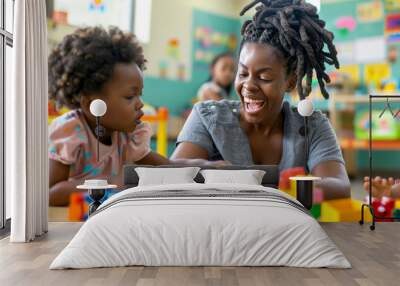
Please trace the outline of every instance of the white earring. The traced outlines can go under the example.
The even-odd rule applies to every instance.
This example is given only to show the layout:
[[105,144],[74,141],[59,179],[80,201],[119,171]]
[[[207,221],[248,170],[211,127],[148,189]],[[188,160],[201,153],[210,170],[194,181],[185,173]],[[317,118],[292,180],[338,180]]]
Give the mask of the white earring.
[[99,99],[96,99],[92,101],[90,105],[90,110],[91,114],[95,116],[95,117],[99,117],[103,116],[106,112],[107,110],[107,106],[105,102],[103,100]]
[[301,100],[298,104],[297,108],[298,112],[301,116],[306,117],[310,116],[313,114],[314,110],[313,102],[309,99],[308,98]]
[[107,110],[107,106],[105,102],[103,100],[99,99],[96,99],[92,101],[90,105],[90,111],[92,115],[96,117],[96,127],[95,132],[98,137],[102,137],[105,135],[105,131],[106,131],[104,127],[100,125],[99,119],[105,114]]

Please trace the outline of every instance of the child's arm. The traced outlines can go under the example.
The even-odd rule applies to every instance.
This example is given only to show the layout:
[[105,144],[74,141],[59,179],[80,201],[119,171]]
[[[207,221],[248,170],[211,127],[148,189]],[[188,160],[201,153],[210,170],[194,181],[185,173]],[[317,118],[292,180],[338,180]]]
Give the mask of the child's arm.
[[61,163],[55,160],[49,159],[49,185],[50,189],[49,198],[49,206],[67,206],[69,203],[69,198],[72,191],[76,189],[76,186],[82,183],[81,181],[68,181],[69,175],[69,166]]
[[210,161],[202,159],[169,159],[153,151],[140,160],[135,162],[135,164],[142,165],[172,165],[176,164],[189,165],[207,165],[218,166],[227,165],[230,163],[226,161]]
[[392,187],[391,192],[392,199],[393,198],[398,199],[400,199],[400,181],[399,183],[397,179],[395,183]]

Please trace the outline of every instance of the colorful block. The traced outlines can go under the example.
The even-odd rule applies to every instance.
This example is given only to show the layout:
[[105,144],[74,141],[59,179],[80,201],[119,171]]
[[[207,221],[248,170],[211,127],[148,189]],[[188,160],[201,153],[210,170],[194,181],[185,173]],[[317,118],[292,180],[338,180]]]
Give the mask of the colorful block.
[[295,167],[297,168],[292,168],[284,170],[281,173],[280,171],[279,189],[284,190],[291,188],[291,183],[289,178],[293,176],[305,175],[305,172],[303,167]]
[[323,192],[322,190],[318,188],[314,188],[313,191],[313,204],[321,204],[323,200]]
[[311,209],[310,212],[314,218],[318,219],[319,217],[320,219],[321,213],[321,204],[314,204]]
[[393,217],[400,220],[400,209],[395,209],[393,212]]
[[[68,217],[69,221],[83,221],[87,220],[88,216],[88,212],[89,206],[92,201],[92,199],[91,199],[86,191],[82,192],[75,192],[71,193],[70,198],[70,202],[68,212]],[[111,189],[107,189],[104,198],[100,201],[103,202],[116,193],[116,190]]]
[[[362,202],[350,199],[339,199],[337,200],[331,200],[322,202],[321,207],[321,216],[319,220],[322,222],[355,222],[360,220],[361,216],[361,210]],[[372,221],[372,217],[368,208],[364,208],[364,221]]]
[[85,192],[72,192],[70,196],[70,202],[68,210],[68,220],[71,221],[83,221],[83,217],[86,212],[87,214],[88,208],[87,204],[84,203],[84,200]]

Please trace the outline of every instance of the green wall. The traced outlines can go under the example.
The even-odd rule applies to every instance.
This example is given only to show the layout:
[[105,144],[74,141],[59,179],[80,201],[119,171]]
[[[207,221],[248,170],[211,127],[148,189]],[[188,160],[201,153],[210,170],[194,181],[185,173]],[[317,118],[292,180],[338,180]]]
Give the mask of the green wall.
[[197,89],[197,85],[192,81],[183,81],[164,79],[153,77],[146,76],[144,80],[143,101],[155,107],[159,107],[164,106],[168,108],[171,115],[178,116],[187,108],[191,106],[191,100],[196,94]]

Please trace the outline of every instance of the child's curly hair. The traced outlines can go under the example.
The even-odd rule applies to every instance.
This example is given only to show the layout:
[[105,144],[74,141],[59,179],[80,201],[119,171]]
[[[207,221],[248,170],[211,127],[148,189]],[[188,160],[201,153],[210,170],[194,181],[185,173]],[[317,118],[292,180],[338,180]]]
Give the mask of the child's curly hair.
[[61,43],[59,43],[49,56],[49,98],[55,100],[58,106],[66,106],[71,109],[75,109],[80,108],[80,96],[100,91],[104,84],[111,78],[114,67],[117,63],[136,63],[141,70],[144,70],[146,61],[143,54],[143,50],[135,36],[131,33],[122,32],[118,27],[112,27],[107,31],[100,27],[87,27],[78,29],[73,33],[66,36]]

